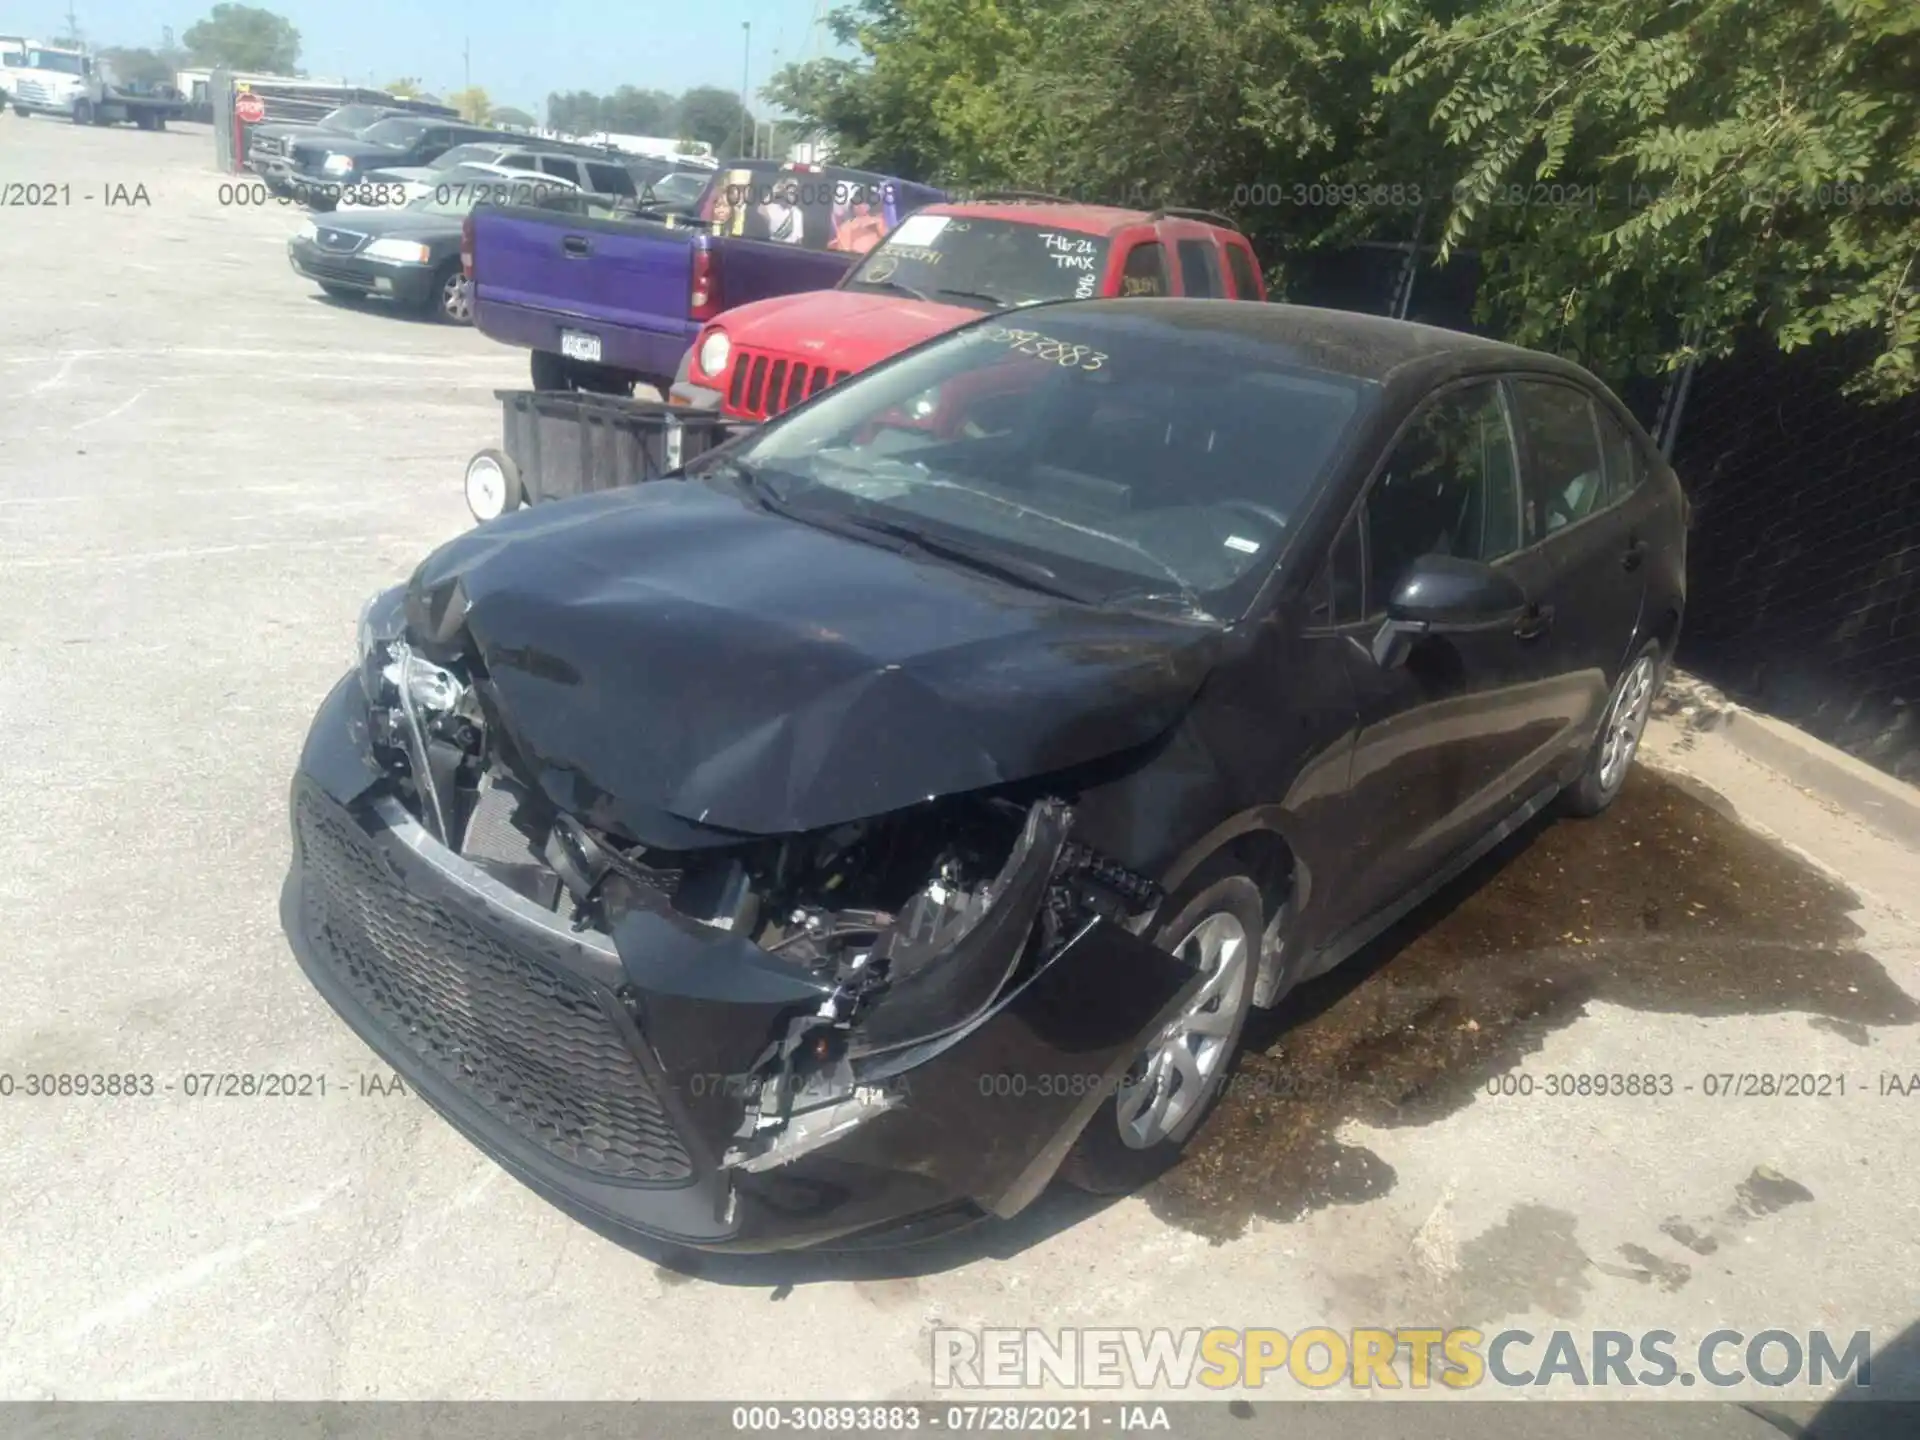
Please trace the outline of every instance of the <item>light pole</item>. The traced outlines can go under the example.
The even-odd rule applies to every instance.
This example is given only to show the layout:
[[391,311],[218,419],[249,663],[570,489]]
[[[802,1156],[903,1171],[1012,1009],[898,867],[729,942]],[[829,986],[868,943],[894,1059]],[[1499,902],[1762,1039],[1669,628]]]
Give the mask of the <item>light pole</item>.
[[745,147],[750,64],[750,21],[743,21],[743,73],[740,102],[741,112],[737,153]]

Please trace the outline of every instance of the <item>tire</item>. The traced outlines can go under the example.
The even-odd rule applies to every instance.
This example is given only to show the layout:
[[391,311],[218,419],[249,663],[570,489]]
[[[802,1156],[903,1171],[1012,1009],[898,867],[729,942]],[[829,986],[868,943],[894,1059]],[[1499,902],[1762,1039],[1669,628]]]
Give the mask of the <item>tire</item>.
[[473,323],[471,282],[463,274],[458,258],[441,266],[434,276],[426,313],[441,323],[466,326]]
[[[1153,943],[1170,953],[1200,959],[1208,947],[1208,935],[1237,946],[1237,954],[1222,957],[1236,968],[1237,978],[1207,1002],[1210,1008],[1198,1014],[1190,1010],[1168,1028],[1176,1031],[1186,1022],[1205,1019],[1205,1034],[1188,1034],[1160,1045],[1165,1034],[1150,1038],[1120,1084],[1094,1114],[1061,1167],[1060,1177],[1084,1191],[1104,1195],[1126,1194],[1155,1179],[1174,1164],[1223,1092],[1235,1060],[1257,979],[1264,919],[1258,887],[1249,877],[1224,865],[1204,867],[1173,899],[1174,915],[1157,929]],[[1164,1117],[1156,1126],[1152,1113],[1163,1095],[1175,1106],[1197,1071],[1202,1078],[1177,1116]],[[1192,1070],[1169,1061],[1157,1080],[1153,1074],[1157,1058],[1177,1055],[1182,1048],[1195,1059]]]
[[30,112],[25,106],[19,105],[14,105],[14,113],[21,118],[30,118]]
[[76,125],[92,125],[96,123],[94,108],[90,100],[82,99],[75,102],[72,113],[72,123]]
[[542,350],[535,350],[530,353],[530,376],[533,387],[536,391],[569,391],[575,388],[571,369],[564,357]]
[[152,118],[152,122],[151,129],[157,132],[163,132],[167,129],[168,117],[164,115],[155,114]]
[[330,282],[317,282],[325,294],[334,299],[344,301],[364,301],[367,297],[367,291]]
[[1613,804],[1625,782],[1654,701],[1664,680],[1666,664],[1659,641],[1649,641],[1639,652],[1632,663],[1625,667],[1614,690],[1580,776],[1564,790],[1561,799],[1563,811],[1576,817],[1594,817]]

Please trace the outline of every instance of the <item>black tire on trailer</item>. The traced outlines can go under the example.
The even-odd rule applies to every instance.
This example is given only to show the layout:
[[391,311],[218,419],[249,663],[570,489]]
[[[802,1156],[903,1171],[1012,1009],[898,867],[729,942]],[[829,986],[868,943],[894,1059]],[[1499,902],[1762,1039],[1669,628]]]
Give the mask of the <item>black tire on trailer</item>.
[[576,388],[571,368],[565,358],[550,352],[536,349],[530,352],[530,376],[533,388],[537,391],[569,391]]

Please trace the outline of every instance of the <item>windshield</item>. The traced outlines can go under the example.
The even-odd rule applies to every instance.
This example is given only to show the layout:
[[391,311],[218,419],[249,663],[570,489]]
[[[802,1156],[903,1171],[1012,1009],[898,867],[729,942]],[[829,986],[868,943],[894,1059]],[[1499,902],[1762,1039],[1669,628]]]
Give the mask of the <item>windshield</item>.
[[641,203],[686,206],[696,202],[706,189],[709,177],[703,174],[691,172],[679,172],[663,176],[648,183],[641,196]]
[[76,54],[34,49],[28,52],[27,68],[77,75],[89,73],[86,57]]
[[1056,230],[1028,222],[917,214],[902,221],[844,282],[845,288],[906,289],[931,299],[981,308],[1002,309],[1049,300],[1089,298],[1097,294],[1109,251],[1108,238]]
[[383,118],[385,112],[382,107],[367,105],[350,105],[337,108],[321,118],[317,123],[320,128],[346,133],[357,132]]
[[398,147],[410,146],[428,127],[429,122],[413,118],[391,117],[373,124],[358,133],[360,138],[374,143]]
[[1198,323],[1188,308],[1166,317],[1071,308],[975,324],[831,390],[689,473],[744,476],[755,493],[797,517],[832,527],[867,528],[992,554],[1050,588],[1095,603],[1173,610],[1199,619],[1241,615],[1276,561],[1291,524],[1325,481],[1375,385],[1289,363],[1281,347]]
[[545,204],[555,195],[573,193],[573,188],[548,177],[530,176],[523,177],[463,166],[437,177],[431,189],[406,207],[411,211],[461,217],[480,204],[537,206]]
[[456,166],[469,163],[492,163],[508,148],[497,144],[471,143],[456,146],[443,153],[433,164],[433,168],[440,170],[449,170]]

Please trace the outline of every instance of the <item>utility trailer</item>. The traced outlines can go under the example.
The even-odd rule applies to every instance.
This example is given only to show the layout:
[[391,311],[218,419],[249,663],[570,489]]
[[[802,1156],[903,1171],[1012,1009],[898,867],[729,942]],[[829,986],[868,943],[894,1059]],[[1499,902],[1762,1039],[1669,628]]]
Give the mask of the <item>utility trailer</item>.
[[465,476],[466,501],[477,521],[486,521],[520,506],[638,484],[667,477],[693,459],[759,427],[755,424],[670,404],[592,392],[503,390],[495,392],[503,407],[503,447],[482,449],[468,463]]

